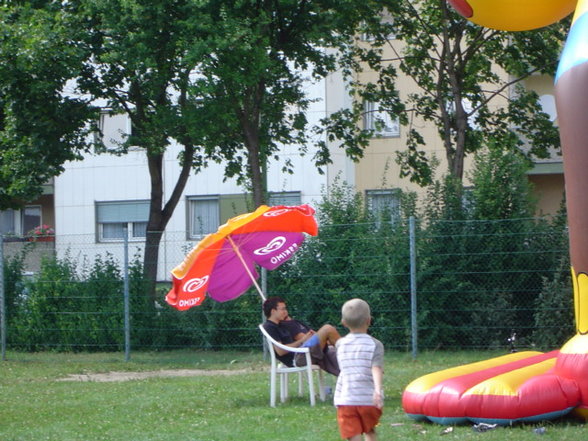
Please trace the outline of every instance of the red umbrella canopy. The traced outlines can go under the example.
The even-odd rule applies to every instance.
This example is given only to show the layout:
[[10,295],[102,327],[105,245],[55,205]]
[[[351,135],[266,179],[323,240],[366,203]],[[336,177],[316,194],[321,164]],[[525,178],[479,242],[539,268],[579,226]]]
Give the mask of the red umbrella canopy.
[[186,310],[203,302],[206,293],[219,302],[231,300],[242,294],[254,283],[263,298],[264,296],[256,282],[258,275],[256,265],[272,270],[290,259],[300,247],[305,233],[315,236],[318,232],[317,222],[314,216],[315,210],[308,205],[270,207],[263,205],[253,212],[231,218],[215,232],[203,238],[186,257],[182,263],[172,270],[173,287],[166,296],[167,303],[179,310]]

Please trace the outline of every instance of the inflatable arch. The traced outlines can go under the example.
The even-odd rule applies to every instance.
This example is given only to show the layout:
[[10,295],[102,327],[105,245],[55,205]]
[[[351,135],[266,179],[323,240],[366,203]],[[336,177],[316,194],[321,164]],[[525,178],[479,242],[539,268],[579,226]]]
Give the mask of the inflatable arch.
[[493,423],[502,425],[556,418],[571,412],[588,420],[588,197],[584,194],[588,186],[588,115],[586,108],[588,101],[588,28],[588,0],[447,0],[458,12],[476,24],[496,29],[514,31],[538,28],[558,21],[576,10],[555,79],[555,92],[563,156],[570,243],[571,270],[573,285],[576,328],[577,334],[559,350],[547,353],[527,351],[449,369],[423,376],[410,383],[403,393],[402,402],[405,412],[412,418],[429,420],[442,424],[455,424],[469,421]]

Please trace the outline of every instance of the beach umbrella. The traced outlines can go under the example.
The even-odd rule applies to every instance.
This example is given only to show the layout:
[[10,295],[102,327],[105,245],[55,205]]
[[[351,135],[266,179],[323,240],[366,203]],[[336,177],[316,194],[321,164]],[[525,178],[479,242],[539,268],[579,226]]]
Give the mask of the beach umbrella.
[[303,242],[306,234],[317,235],[318,229],[313,208],[308,205],[271,207],[263,205],[256,210],[230,219],[215,232],[206,236],[191,250],[182,263],[172,270],[173,285],[166,297],[167,303],[179,310],[186,310],[201,303],[207,295],[217,301],[222,302],[231,300],[241,295],[253,284],[264,301],[265,296],[257,282],[259,276],[257,266],[272,270],[292,258]]

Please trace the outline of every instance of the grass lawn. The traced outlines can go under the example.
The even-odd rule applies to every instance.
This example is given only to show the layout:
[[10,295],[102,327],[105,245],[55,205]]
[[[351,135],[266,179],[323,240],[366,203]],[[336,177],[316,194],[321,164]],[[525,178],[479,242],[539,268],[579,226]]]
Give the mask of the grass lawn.
[[[157,440],[174,441],[339,441],[334,407],[331,402],[319,402],[314,409],[310,409],[307,397],[292,397],[287,403],[269,408],[268,363],[263,362],[261,353],[211,352],[182,352],[133,353],[131,361],[125,363],[121,354],[33,354],[7,353],[7,361],[0,362],[0,441],[153,441]],[[585,424],[572,418],[532,425],[520,425],[479,433],[473,432],[470,425],[456,426],[450,434],[441,434],[446,427],[427,423],[416,423],[405,416],[400,402],[403,389],[414,378],[440,369],[493,357],[500,354],[484,352],[440,352],[422,353],[415,362],[409,354],[388,352],[386,356],[385,381],[386,400],[384,414],[378,432],[380,440],[509,440],[586,440],[587,432]],[[59,381],[69,375],[112,372],[135,372],[154,371],[166,369],[193,369],[246,371],[231,375],[214,374],[191,377],[159,377],[113,382],[83,381]],[[542,436],[532,431],[538,427],[546,427]],[[292,382],[290,393],[295,395],[295,388]]]

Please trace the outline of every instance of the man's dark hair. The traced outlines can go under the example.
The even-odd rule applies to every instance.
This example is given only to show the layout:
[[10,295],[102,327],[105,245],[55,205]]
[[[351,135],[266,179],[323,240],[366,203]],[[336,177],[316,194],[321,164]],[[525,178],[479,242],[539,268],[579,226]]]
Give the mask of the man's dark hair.
[[285,302],[282,298],[277,296],[273,296],[266,299],[263,304],[263,311],[266,318],[269,318],[273,309],[276,309],[279,303],[285,303]]

